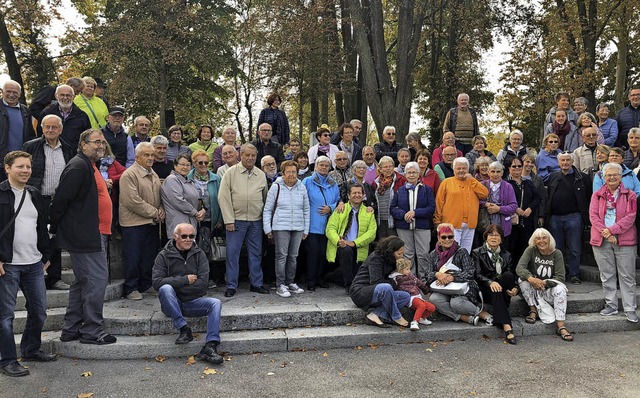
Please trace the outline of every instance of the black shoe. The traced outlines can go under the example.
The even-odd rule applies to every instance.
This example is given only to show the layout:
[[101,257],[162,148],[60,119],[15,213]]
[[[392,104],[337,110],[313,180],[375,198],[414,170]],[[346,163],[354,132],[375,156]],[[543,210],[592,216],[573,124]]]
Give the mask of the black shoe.
[[323,288],[325,289],[330,287],[330,285],[326,282],[320,282],[318,285],[318,287]]
[[214,342],[207,342],[204,346],[198,354],[197,353],[197,358],[214,364],[222,364],[224,360],[222,356],[217,353],[217,347],[218,343]]
[[235,295],[236,291],[235,289],[226,289],[224,293],[224,296],[227,297],[233,297]]
[[115,336],[108,334],[105,335],[99,338],[86,338],[80,337],[80,342],[84,344],[104,345],[108,344],[112,344],[117,342],[117,338]]
[[185,326],[180,329],[180,333],[179,337],[175,340],[175,344],[186,344],[193,340],[193,336],[191,328],[189,326]]
[[572,277],[571,278],[571,283],[575,285],[577,285],[581,284],[581,281],[579,277],[578,276],[574,276]]
[[313,285],[309,285],[311,284],[307,285],[307,289],[306,290],[310,292],[314,292],[316,291],[316,287]]
[[61,336],[60,337],[61,342],[68,342],[72,341],[77,340],[80,338],[80,333],[70,333],[62,332]]
[[47,354],[41,351],[37,351],[35,355],[27,356],[22,356],[22,361],[48,362],[55,361],[59,358],[54,354]]
[[270,293],[268,289],[267,289],[262,286],[258,287],[254,286],[250,286],[250,291],[253,292],[261,294],[268,294]]
[[21,365],[16,361],[9,364],[0,368],[0,372],[4,373],[6,375],[13,377],[18,377],[25,376],[30,374],[29,369],[26,368]]

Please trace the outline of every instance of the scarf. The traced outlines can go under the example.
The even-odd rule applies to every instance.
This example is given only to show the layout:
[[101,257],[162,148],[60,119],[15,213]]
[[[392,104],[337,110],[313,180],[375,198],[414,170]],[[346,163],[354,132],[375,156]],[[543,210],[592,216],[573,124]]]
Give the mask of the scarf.
[[206,174],[203,176],[202,176],[198,173],[195,170],[193,174],[194,179],[196,179],[202,181],[208,181],[209,179],[209,178],[208,174]]
[[378,179],[378,187],[377,191],[379,195],[384,195],[386,191],[390,188],[393,182],[395,175],[396,174],[393,174],[389,177],[384,177],[381,173]]
[[436,249],[435,250],[438,256],[437,272],[442,266],[453,256],[458,249],[458,244],[455,240],[450,248],[443,251],[441,246],[438,242],[436,245]]
[[489,256],[498,276],[501,276],[502,272],[503,259],[500,255],[501,250],[499,246],[496,250],[492,250],[489,246],[489,245],[485,243],[485,246],[487,250],[490,254],[490,256]]
[[616,207],[616,202],[619,196],[619,187],[612,193],[608,187],[605,191],[605,197],[607,201],[606,208],[609,209],[615,209]]
[[330,148],[330,144],[324,145],[322,145],[318,144],[318,152],[321,152],[327,155],[329,154]]
[[[420,184],[416,185],[410,184],[412,183],[406,182],[405,186],[408,192],[409,206],[409,211],[415,211],[416,206],[417,202],[417,197]],[[409,230],[415,230],[416,227],[415,216],[414,219],[409,225]]]
[[109,179],[108,174],[108,168],[113,164],[115,160],[113,157],[107,156],[108,157],[101,158],[99,162],[99,170],[102,176],[105,180]]
[[299,176],[303,175],[307,173],[309,169],[308,165],[306,168],[302,169],[299,170],[298,173]]
[[352,162],[353,155],[354,149],[353,140],[351,145],[347,145],[344,141],[340,141],[340,149],[345,152],[347,153],[348,157],[349,164],[353,163]]
[[564,148],[565,139],[567,135],[571,132],[571,123],[567,120],[562,126],[560,125],[554,120],[553,125],[553,131],[559,138],[559,148]]

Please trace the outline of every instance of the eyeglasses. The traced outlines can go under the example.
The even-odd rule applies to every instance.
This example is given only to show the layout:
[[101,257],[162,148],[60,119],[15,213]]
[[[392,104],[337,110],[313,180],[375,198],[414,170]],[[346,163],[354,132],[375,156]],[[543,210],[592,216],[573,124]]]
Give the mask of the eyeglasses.
[[263,132],[272,132],[272,130],[270,129],[261,129],[258,131]]
[[605,178],[609,179],[614,178],[616,178],[622,175],[620,174],[608,174],[604,176]]
[[587,138],[593,138],[598,136],[595,134],[585,134],[584,137]]
[[189,239],[193,240],[195,238],[195,234],[180,234],[179,237],[184,240]]
[[98,146],[105,146],[107,145],[107,141],[101,140],[95,140],[93,141],[88,141],[86,142],[91,143]]
[[178,166],[183,167],[191,167],[191,164],[189,163],[178,163]]
[[517,169],[524,167],[521,165],[512,165],[509,167]]
[[272,163],[265,163],[265,165],[263,166],[268,167],[275,167],[276,165],[276,163],[274,162],[270,162]]
[[337,158],[334,160],[339,161],[346,161],[349,159],[347,158]]
[[211,162],[207,161],[200,161],[196,162],[197,164],[202,166],[203,165],[207,165]]
[[549,144],[556,144],[560,142],[557,140],[550,140],[546,142]]
[[454,239],[454,235],[440,235],[440,239],[445,240],[452,240]]

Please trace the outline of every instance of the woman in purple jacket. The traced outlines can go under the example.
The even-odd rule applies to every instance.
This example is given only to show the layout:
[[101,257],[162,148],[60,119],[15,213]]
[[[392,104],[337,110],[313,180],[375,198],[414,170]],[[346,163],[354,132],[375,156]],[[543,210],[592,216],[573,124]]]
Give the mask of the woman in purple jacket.
[[490,180],[482,182],[489,190],[489,195],[486,201],[480,201],[480,206],[486,208],[489,215],[489,224],[493,224],[500,225],[504,232],[504,237],[510,236],[512,229],[512,218],[518,207],[514,190],[511,184],[503,180],[504,167],[501,163],[496,161],[491,163],[489,167],[489,174]]

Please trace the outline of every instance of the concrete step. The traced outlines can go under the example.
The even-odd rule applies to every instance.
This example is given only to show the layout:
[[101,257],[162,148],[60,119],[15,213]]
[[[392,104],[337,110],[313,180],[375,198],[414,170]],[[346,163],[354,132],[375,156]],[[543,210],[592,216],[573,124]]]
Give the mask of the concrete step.
[[[223,297],[224,287],[210,290],[210,296],[220,298],[223,304],[220,331],[263,330],[283,328],[314,327],[343,325],[348,324],[363,324],[365,313],[356,307],[341,288],[335,287],[330,289],[320,289],[316,292],[302,294],[286,299],[273,294],[261,295],[240,290],[237,295],[231,298]],[[161,311],[157,293],[143,293],[143,300],[137,301],[128,300],[116,297],[104,305],[104,326],[109,333],[124,335],[170,334],[175,332],[171,319],[164,315]],[[571,314],[599,312],[603,307],[604,303],[600,284],[586,282],[580,285],[569,285],[569,298],[567,312]],[[44,331],[56,331],[61,329],[66,308],[50,308]],[[519,296],[512,300],[510,311],[513,316],[522,316],[528,313],[528,306]],[[14,323],[14,333],[22,333],[26,320],[26,311],[18,311]],[[201,332],[206,331],[206,317],[188,319],[194,331]],[[121,295],[121,289],[114,294]]]
[[[584,281],[588,281],[592,282],[601,283],[600,275],[599,270],[597,266],[589,266],[581,265],[580,269],[581,275],[581,279]],[[640,285],[640,269],[636,269],[636,283]]]
[[[484,325],[475,327],[459,322],[443,321],[435,322],[429,326],[422,326],[420,331],[414,332],[398,327],[383,329],[365,325],[351,324],[340,326],[222,332],[219,351],[228,355],[246,354],[260,352],[272,352],[314,350],[322,351],[341,348],[368,349],[381,345],[388,345],[414,343],[428,343],[427,348],[435,348],[453,340],[495,339],[497,344],[503,344],[503,332],[497,328]],[[169,358],[177,358],[197,354],[204,342],[204,334],[199,334],[194,341],[186,345],[176,345],[174,342],[177,335],[135,336],[120,335],[116,344],[101,346],[82,344],[77,341],[64,343],[59,341],[59,332],[43,333],[43,350],[74,358],[85,359],[129,359],[154,358],[159,355]],[[579,343],[582,334],[587,333],[616,332],[640,329],[640,325],[628,322],[623,316],[603,317],[597,314],[569,314],[566,321],[568,327]],[[522,318],[514,318],[513,327],[516,335],[522,339],[535,335],[547,335],[559,344],[564,344],[555,334],[555,325],[543,325],[540,321],[533,325],[525,324]],[[16,344],[19,344],[20,335],[16,335]]]

